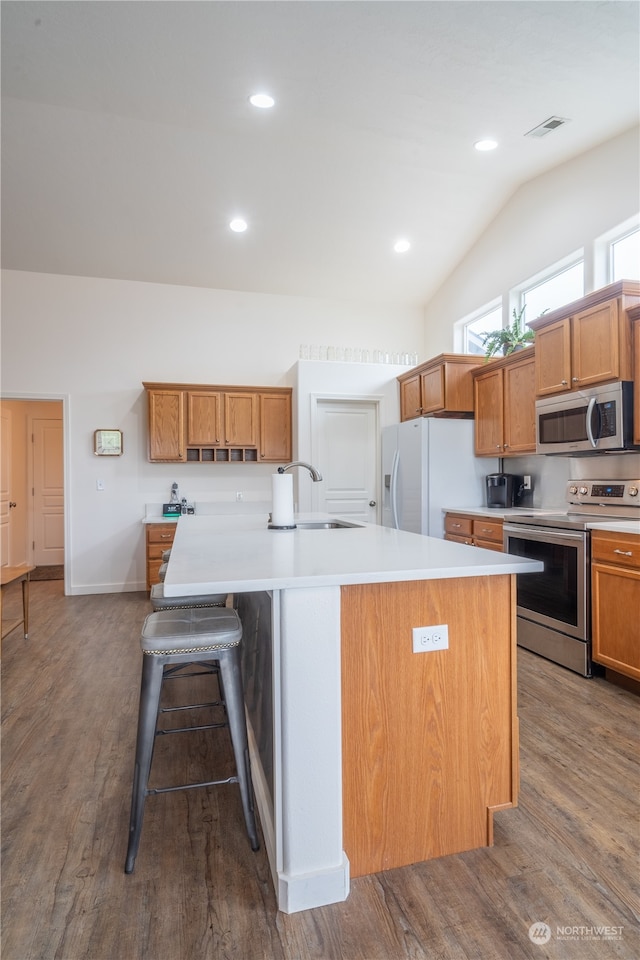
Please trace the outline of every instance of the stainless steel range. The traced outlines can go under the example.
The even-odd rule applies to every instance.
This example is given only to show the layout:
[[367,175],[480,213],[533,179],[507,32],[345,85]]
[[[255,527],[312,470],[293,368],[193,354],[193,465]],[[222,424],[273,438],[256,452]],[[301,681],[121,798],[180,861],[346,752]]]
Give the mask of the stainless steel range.
[[517,577],[517,640],[518,644],[585,676],[592,676],[591,643],[590,545],[590,528],[600,520],[625,519],[640,520],[640,480],[570,480],[566,487],[567,512],[559,513],[536,512],[509,517],[504,526],[504,547],[508,553],[539,560],[544,564],[543,572]]

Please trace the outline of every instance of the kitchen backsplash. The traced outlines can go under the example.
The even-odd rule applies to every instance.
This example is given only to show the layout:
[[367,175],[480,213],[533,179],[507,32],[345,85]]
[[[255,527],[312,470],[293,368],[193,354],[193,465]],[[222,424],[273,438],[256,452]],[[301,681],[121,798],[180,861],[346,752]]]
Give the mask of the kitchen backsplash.
[[503,469],[507,472],[519,475],[529,475],[532,479],[532,492],[525,492],[520,506],[553,509],[566,507],[565,496],[566,483],[573,479],[640,479],[640,455],[633,453],[618,454],[581,457],[570,457],[533,455],[519,458],[511,458],[503,461]]

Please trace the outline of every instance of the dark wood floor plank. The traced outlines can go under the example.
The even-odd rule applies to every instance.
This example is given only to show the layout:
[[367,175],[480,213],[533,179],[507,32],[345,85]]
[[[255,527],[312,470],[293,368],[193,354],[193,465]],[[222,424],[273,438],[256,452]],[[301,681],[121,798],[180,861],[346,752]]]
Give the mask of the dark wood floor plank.
[[[599,678],[588,681],[525,651],[519,651],[519,712],[521,720],[521,795],[519,808],[495,815],[495,846],[357,879],[347,902],[289,916],[278,913],[265,850],[252,853],[245,833],[239,797],[235,785],[152,797],[147,802],[141,847],[134,875],[124,875],[140,666],[139,631],[149,606],[144,593],[64,598],[59,580],[32,584],[30,640],[25,641],[18,631],[4,640],[2,671],[3,752],[2,915],[2,960],[354,960],[636,960],[640,955],[638,931],[638,697]],[[220,736],[176,735],[160,740],[153,763],[156,782],[176,782],[231,768],[232,757],[225,731]],[[620,939],[596,939],[584,932],[562,939],[564,929],[599,926],[622,927]],[[549,924],[553,935],[546,945],[533,944],[527,933],[533,922]],[[193,680],[196,698],[210,692],[210,678]],[[169,702],[179,696],[178,681],[165,692]]]

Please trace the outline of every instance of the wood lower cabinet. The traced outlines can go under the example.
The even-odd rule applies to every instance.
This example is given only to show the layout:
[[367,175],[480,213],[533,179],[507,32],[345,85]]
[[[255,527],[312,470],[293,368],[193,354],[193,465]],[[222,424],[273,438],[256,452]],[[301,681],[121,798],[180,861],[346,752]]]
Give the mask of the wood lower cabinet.
[[594,660],[616,673],[640,681],[640,554],[640,535],[625,534],[594,530],[591,537],[592,617],[592,655]]
[[475,445],[475,456],[504,457],[535,453],[536,442],[535,427],[535,348],[528,348],[504,358],[490,361],[474,371]]
[[153,462],[286,462],[292,458],[292,417],[291,406],[292,392],[290,388],[264,388],[174,384],[143,383],[148,397],[149,421],[149,459]]
[[640,300],[640,282],[620,281],[587,295],[583,299],[530,322],[530,326],[536,331],[536,396],[541,397],[589,387],[600,383],[633,379],[631,322],[627,310]]
[[176,528],[176,522],[169,523],[151,523],[146,525],[146,555],[147,587],[149,591],[153,585],[159,582],[158,570],[162,562],[162,553],[171,547],[174,539]]
[[473,417],[473,384],[471,372],[481,364],[481,358],[475,355],[442,354],[399,376],[401,419],[403,421],[423,416],[432,416],[468,418]]
[[503,523],[502,519],[485,516],[479,516],[470,514],[447,512],[445,516],[445,535],[444,539],[497,551],[503,552]]

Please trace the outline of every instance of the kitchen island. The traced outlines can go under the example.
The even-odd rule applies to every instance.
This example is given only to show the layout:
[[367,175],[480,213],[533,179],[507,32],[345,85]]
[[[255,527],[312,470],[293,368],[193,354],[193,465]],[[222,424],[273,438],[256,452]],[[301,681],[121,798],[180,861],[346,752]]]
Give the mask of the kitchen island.
[[[346,899],[351,878],[492,843],[493,813],[517,804],[518,738],[516,699],[515,574],[540,570],[537,562],[373,525],[327,529],[269,530],[266,516],[189,516],[179,519],[165,583],[166,596],[226,592],[233,594],[244,626],[243,663],[252,766],[256,798],[280,910],[292,912]],[[448,627],[448,649],[431,649],[420,641],[415,654],[413,628],[431,626],[439,638]]]

